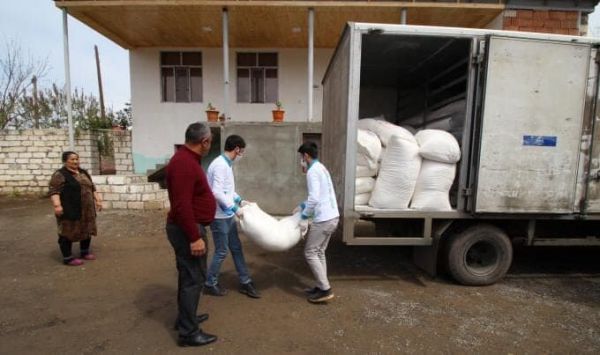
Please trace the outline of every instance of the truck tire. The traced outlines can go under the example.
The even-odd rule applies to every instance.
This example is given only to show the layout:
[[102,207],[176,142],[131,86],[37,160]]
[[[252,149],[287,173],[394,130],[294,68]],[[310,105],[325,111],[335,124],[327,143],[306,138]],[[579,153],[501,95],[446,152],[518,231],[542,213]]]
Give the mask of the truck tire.
[[479,286],[492,284],[504,277],[512,262],[512,256],[513,252],[510,240],[504,231],[494,226],[485,224],[481,224],[472,226],[453,236],[449,242],[448,253],[448,269],[455,280],[461,284],[466,285]]

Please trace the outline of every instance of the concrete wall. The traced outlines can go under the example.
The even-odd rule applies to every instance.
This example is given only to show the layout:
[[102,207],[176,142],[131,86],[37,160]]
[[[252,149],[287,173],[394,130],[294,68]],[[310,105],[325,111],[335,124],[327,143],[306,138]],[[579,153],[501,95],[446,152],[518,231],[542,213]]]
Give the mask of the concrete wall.
[[257,202],[262,209],[271,214],[283,215],[290,214],[294,207],[306,198],[306,178],[300,167],[300,159],[296,149],[302,144],[303,133],[321,133],[321,123],[285,123],[281,124],[265,123],[231,123],[221,128],[221,146],[223,146],[226,137],[232,134],[237,134],[243,137],[247,144],[243,158],[234,164],[234,171],[237,192],[245,199]]
[[[45,129],[43,130],[6,130],[0,131],[0,193],[45,193],[48,189],[48,183],[52,174],[63,165],[61,161],[62,152],[69,149],[67,129]],[[80,156],[81,166],[92,174],[99,174],[99,155],[97,147],[97,134],[83,131],[75,136],[75,150]],[[131,135],[128,131],[110,132],[115,151],[115,163],[118,174],[125,174],[131,172],[132,168],[130,143]]]
[[[160,60],[159,55],[161,50],[192,50],[173,48],[144,48],[130,51],[130,63],[133,122],[133,153],[135,172],[143,173],[168,159],[173,153],[173,145],[183,143],[185,127],[194,121],[206,121],[205,109],[209,101],[218,109],[223,110],[223,85],[222,52],[220,48],[197,48],[203,55],[203,103],[183,103],[161,102],[160,81]],[[286,111],[285,122],[302,122],[307,120],[307,49],[242,49],[246,52],[257,51],[276,51],[279,55],[279,98],[282,102]],[[230,105],[229,114],[232,122],[271,122],[274,104],[252,104],[236,102],[236,66],[235,59],[237,50],[232,48],[230,52],[230,85],[229,89]],[[321,121],[322,91],[320,83],[334,49],[315,49],[314,93],[314,121]]]

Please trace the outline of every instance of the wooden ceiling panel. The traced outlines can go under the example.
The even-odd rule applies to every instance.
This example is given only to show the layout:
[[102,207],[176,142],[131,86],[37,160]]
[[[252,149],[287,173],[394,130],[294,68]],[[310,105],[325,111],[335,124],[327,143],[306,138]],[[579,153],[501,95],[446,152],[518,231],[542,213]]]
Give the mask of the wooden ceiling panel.
[[307,10],[295,7],[277,8],[270,7],[254,8],[248,8],[234,7],[228,9],[229,15],[230,45],[236,47],[307,47]]
[[401,19],[401,13],[400,9],[392,8],[376,8],[372,9],[350,8],[331,8],[327,9],[319,9],[315,10],[315,47],[335,47],[347,22],[385,23],[388,24],[399,24]]
[[[136,47],[150,47],[161,46],[182,47],[199,46],[216,47],[221,45],[222,41],[221,8],[217,6],[208,7],[188,6],[175,6],[166,8],[125,6],[121,6],[118,10],[112,7],[74,8],[69,13],[111,39],[115,36],[121,39],[114,41],[127,48]],[[120,43],[124,41],[127,45]]]
[[[67,1],[79,5],[69,7],[64,0],[60,3],[68,7],[70,14],[125,48],[146,47],[220,47],[222,43],[222,5],[212,1],[210,5],[200,2],[181,1],[172,3],[145,1],[140,0],[136,5],[136,1],[114,1],[114,5],[109,5],[110,1],[85,1]],[[229,2],[227,6],[229,14],[229,38],[231,47],[263,48],[267,47],[288,47],[305,48],[307,44],[307,26],[308,6],[296,6],[294,2],[287,2],[279,6],[250,6],[252,1],[246,2]],[[346,2],[344,6],[319,4],[315,9],[315,47],[335,47],[346,23],[350,21],[396,24],[400,23],[401,8],[389,2],[371,2],[364,4]],[[407,9],[408,24],[466,27],[484,27],[503,11],[501,7],[490,8],[440,5],[436,6],[420,6]]]

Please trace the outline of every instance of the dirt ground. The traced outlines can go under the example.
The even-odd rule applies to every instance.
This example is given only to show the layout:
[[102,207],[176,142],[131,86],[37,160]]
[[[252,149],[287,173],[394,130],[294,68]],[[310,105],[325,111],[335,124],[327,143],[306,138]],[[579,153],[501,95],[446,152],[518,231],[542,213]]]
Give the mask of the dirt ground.
[[244,240],[246,257],[257,287],[262,291],[263,299],[255,300],[238,293],[236,276],[230,257],[224,266],[221,284],[233,291],[223,298],[202,296],[199,311],[210,313],[210,318],[203,326],[204,330],[219,335],[218,342],[199,349],[178,348],[172,326],[176,311],[176,273],[173,254],[164,234],[165,212],[106,211],[99,214],[99,235],[92,243],[98,259],[81,267],[66,267],[61,264],[51,206],[47,200],[1,198],[0,203],[0,354],[38,353],[51,354],[88,353],[190,353],[194,351],[221,353],[420,353],[557,353],[600,353],[600,248],[523,249],[516,252],[513,268],[502,282],[490,287],[465,287],[454,284],[448,277],[430,278],[412,265],[409,248],[391,247],[348,247],[338,240],[333,240],[328,251],[329,273],[336,297],[328,305],[313,305],[304,300],[302,288],[312,286],[309,271],[303,259],[301,245],[286,253],[268,254]]

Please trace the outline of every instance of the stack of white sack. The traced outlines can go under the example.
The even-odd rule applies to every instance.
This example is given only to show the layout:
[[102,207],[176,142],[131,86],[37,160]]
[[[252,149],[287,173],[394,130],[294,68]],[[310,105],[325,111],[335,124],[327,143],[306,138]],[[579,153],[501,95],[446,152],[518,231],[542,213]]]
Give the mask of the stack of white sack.
[[355,183],[355,197],[354,201],[355,205],[367,205],[369,200],[376,181],[373,177],[357,177]]
[[241,207],[242,215],[240,222],[241,230],[249,239],[263,249],[269,251],[276,252],[288,250],[297,244],[302,236],[299,224],[301,220],[300,212],[290,216],[278,220],[261,210],[259,206],[255,203],[250,203]]
[[412,142],[416,142],[413,134],[408,130],[404,128],[383,120],[374,119],[370,118],[360,119],[357,123],[357,128],[370,131],[376,134],[379,138],[382,146],[387,147],[392,136],[399,136],[407,140]]
[[355,205],[366,205],[369,201],[375,180],[373,178],[377,173],[382,150],[381,142],[375,133],[358,128],[357,133],[356,179],[355,198]]
[[449,199],[449,192],[454,181],[456,170],[456,164],[460,159],[461,152],[458,142],[450,133],[441,130],[427,129],[418,132],[415,137],[419,145],[419,153],[423,160],[410,207],[419,210],[444,211],[452,210]]
[[381,165],[369,203],[371,207],[386,209],[407,209],[413,194],[421,165],[421,158],[419,154],[419,147],[411,133],[399,127],[407,134],[393,135],[389,138],[385,152],[382,160]]
[[[375,176],[377,172],[378,164],[382,149],[380,140],[375,133],[361,129],[357,129],[357,145],[356,158],[357,172],[356,177]],[[368,174],[370,175],[363,175]]]

